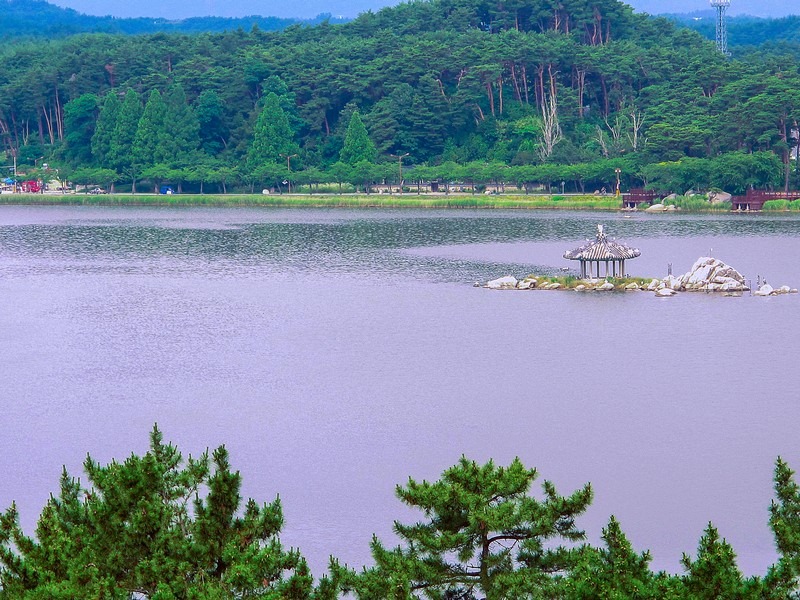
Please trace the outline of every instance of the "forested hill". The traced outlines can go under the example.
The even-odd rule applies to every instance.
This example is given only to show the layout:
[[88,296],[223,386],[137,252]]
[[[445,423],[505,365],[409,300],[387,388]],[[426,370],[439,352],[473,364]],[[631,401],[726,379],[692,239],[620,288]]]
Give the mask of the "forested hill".
[[[347,163],[379,164],[407,154],[406,165],[464,165],[477,162],[522,169],[528,181],[566,181],[568,188],[607,185],[616,168],[622,168],[625,185],[655,184],[667,188],[719,186],[731,189],[778,185],[791,174],[792,130],[800,109],[798,63],[782,54],[755,56],[747,61],[728,60],[717,52],[712,42],[667,20],[635,14],[630,7],[615,0],[579,0],[554,5],[548,0],[427,0],[364,14],[348,24],[289,28],[281,32],[235,30],[219,34],[122,36],[99,34],[7,45],[0,52],[0,130],[6,150],[31,164],[42,155],[69,168],[98,167],[131,181],[168,168],[174,173],[201,165],[251,187],[293,172]],[[346,134],[351,127],[369,134],[358,153],[346,148]],[[362,169],[361,178],[381,178]]]
[[[790,43],[800,46],[800,16],[790,16],[781,18],[769,19],[746,16],[728,17],[728,34],[729,46],[733,49],[743,46],[760,46],[764,44]],[[703,36],[711,40],[715,39],[715,17],[713,11],[702,11],[704,12],[688,15],[664,15],[680,24],[700,32]]]
[[311,25],[330,19],[330,15],[321,15],[315,19],[306,21],[273,17],[254,16],[239,18],[206,17],[175,20],[144,18],[131,18],[123,19],[107,16],[101,17],[82,14],[71,9],[58,7],[43,0],[0,0],[0,38],[7,39],[23,37],[54,38],[82,33],[95,32],[130,34],[141,34],[163,32],[195,33],[200,32],[219,32],[240,29],[249,30],[254,26],[265,31],[277,31],[299,23]]

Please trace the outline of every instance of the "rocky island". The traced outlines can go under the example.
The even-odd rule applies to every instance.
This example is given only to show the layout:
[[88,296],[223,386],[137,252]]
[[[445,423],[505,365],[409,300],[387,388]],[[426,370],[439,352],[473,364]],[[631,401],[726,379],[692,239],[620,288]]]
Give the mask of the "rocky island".
[[[723,293],[727,295],[739,295],[751,289],[745,277],[734,268],[720,260],[712,257],[699,257],[689,271],[679,276],[669,275],[662,279],[634,278],[630,277],[620,278],[609,277],[603,278],[581,278],[569,275],[558,277],[531,274],[520,280],[510,275],[487,282],[483,287],[490,289],[507,290],[569,290],[581,292],[640,291],[649,291],[663,297],[675,295],[679,292],[694,292]],[[775,288],[765,283],[752,293],[758,296],[769,296],[790,293],[797,293],[798,290],[785,286]]]

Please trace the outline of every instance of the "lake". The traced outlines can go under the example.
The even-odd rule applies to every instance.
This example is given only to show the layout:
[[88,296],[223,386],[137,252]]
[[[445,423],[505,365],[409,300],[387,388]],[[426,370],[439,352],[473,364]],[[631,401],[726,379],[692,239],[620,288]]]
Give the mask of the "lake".
[[798,295],[765,298],[694,293],[661,300],[649,293],[592,293],[488,290],[472,286],[475,281],[575,266],[561,256],[604,225],[607,232],[641,249],[642,256],[626,265],[632,275],[664,277],[670,262],[676,275],[687,271],[698,257],[712,254],[752,279],[765,278],[773,285],[800,286],[800,217],[793,215],[667,215],[531,211],[41,207],[1,206],[0,211],[0,395],[4,412],[0,427],[0,509],[17,500],[28,533],[50,493],[57,490],[62,464],[77,476],[87,452],[102,462],[145,451],[154,422],[187,455],[225,444],[243,477],[243,494],[265,503],[279,494],[285,507],[284,543],[300,548],[320,576],[331,553],[356,568],[370,562],[368,545],[373,533],[391,542],[392,519],[415,519],[394,496],[394,487],[411,477],[433,479],[462,456],[506,464],[516,455],[567,494],[589,480],[595,488],[595,503],[579,522],[594,543],[614,513],[637,550],[651,549],[654,568],[679,572],[681,552],[693,553],[709,520],[732,545],[746,574],[763,574],[775,556],[768,520],[774,461],[778,454],[800,469]]

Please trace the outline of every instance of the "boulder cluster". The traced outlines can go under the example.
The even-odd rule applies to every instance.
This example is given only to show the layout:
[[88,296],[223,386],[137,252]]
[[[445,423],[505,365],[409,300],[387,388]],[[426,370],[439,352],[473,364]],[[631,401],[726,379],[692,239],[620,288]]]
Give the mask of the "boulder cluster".
[[678,277],[669,275],[658,284],[653,289],[667,288],[677,291],[704,291],[737,292],[748,291],[749,289],[744,277],[736,270],[720,260],[710,257],[700,257],[688,272]]
[[791,293],[797,293],[798,290],[785,285],[778,288],[774,288],[770,285],[766,283],[762,284],[758,289],[752,293],[757,296],[773,296]]
[[[510,275],[490,281],[483,287],[500,290],[509,289],[524,290],[539,289],[544,290],[571,289],[575,291],[650,291],[661,297],[673,296],[679,292],[691,291],[708,292],[741,293],[750,289],[744,277],[737,270],[716,258],[708,257],[700,257],[688,272],[679,276],[669,275],[663,279],[653,279],[648,283],[629,282],[620,286],[604,279],[589,279],[581,280],[573,287],[565,287],[562,283],[549,281],[543,277],[529,276],[520,280]],[[797,293],[797,289],[786,287],[774,288],[766,283],[753,293],[758,296],[766,296],[790,293]]]

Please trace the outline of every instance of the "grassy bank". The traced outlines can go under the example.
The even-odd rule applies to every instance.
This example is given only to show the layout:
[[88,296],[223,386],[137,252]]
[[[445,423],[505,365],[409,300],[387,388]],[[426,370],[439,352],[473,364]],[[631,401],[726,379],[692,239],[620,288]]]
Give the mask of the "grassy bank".
[[162,195],[146,194],[119,194],[97,195],[73,194],[2,194],[0,198],[0,204],[51,205],[143,206],[251,206],[302,207],[340,207],[417,208],[551,209],[590,210],[619,210],[622,202],[615,197],[527,195],[431,195],[348,194],[344,195],[326,194],[269,195],[253,194],[202,195],[188,194]]
[[559,284],[562,289],[574,289],[579,286],[583,286],[592,289],[607,282],[612,284],[616,290],[623,290],[631,284],[635,284],[639,289],[646,289],[654,278],[632,277],[608,277],[597,279],[584,279],[573,275],[557,276],[530,274],[525,278],[526,280],[535,279],[537,282],[536,288],[542,288],[552,284]]

